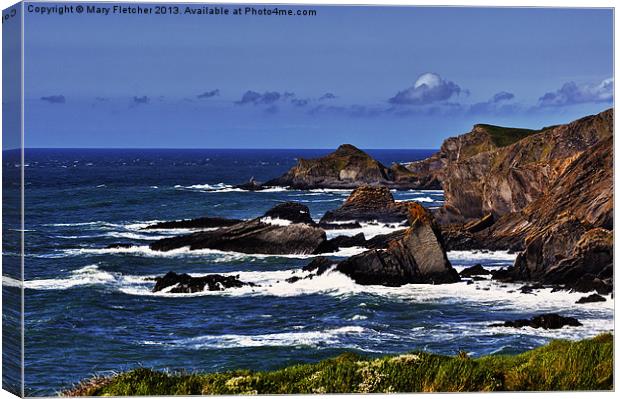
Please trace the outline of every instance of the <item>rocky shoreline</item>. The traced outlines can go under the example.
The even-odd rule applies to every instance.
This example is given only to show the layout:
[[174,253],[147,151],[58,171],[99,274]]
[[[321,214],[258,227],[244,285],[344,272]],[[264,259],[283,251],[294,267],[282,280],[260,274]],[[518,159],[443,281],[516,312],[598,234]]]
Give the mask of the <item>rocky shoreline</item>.
[[[191,250],[208,249],[253,254],[282,255],[329,255],[343,248],[358,247],[363,251],[338,262],[322,257],[316,258],[303,269],[319,275],[332,268],[363,285],[448,284],[467,279],[468,283],[487,277],[500,282],[523,283],[522,294],[548,288],[595,294],[583,297],[577,304],[601,302],[613,291],[613,109],[566,124],[537,130],[514,129],[477,124],[471,132],[445,141],[438,153],[423,161],[387,168],[362,151],[350,145],[344,145],[328,156],[313,160],[302,160],[286,174],[263,185],[252,180],[251,189],[258,190],[274,185],[302,188],[355,188],[340,208],[327,211],[318,222],[312,218],[308,206],[293,202],[280,203],[252,220],[236,220],[211,217],[157,223],[145,229],[198,229],[193,233],[160,239],[150,244],[152,251],[169,251],[187,247]],[[158,279],[153,290],[179,293],[236,288],[252,284],[230,276],[212,275],[193,277],[173,271]],[[478,264],[457,274],[446,255],[447,250],[507,250],[517,254],[514,264],[504,269],[488,271]],[[440,182],[445,192],[445,206],[431,212],[415,201],[395,202],[390,190],[397,188],[427,188]],[[325,230],[361,227],[360,223],[388,223],[396,231],[367,239],[363,233],[351,236],[341,235],[328,239]],[[286,281],[293,284],[303,278],[293,277]],[[113,246],[123,248],[131,244],[120,243]]]

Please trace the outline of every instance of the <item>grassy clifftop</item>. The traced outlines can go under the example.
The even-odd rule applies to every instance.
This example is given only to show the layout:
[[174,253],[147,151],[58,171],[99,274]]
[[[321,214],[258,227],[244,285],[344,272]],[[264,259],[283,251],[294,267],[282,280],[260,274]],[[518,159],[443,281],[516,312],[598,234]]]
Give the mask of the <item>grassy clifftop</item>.
[[518,355],[495,355],[473,359],[463,354],[455,356],[444,356],[421,352],[371,359],[349,353],[317,363],[297,365],[274,371],[256,372],[241,370],[231,372],[207,374],[170,374],[144,369],[138,369],[112,377],[92,379],[81,383],[64,394],[71,396],[81,396],[112,395],[116,396],[147,395],[247,394],[341,393],[358,392],[429,392],[527,390],[613,390],[613,338],[610,333],[593,338],[580,341],[554,341],[547,345]]

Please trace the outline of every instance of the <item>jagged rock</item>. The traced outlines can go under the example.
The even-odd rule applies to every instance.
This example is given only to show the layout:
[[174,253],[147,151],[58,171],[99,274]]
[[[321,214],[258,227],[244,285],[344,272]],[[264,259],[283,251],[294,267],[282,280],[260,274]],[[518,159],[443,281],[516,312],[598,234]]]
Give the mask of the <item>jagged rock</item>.
[[107,249],[118,249],[131,248],[136,246],[135,244],[129,243],[112,243],[114,244],[110,244],[105,247]]
[[370,239],[366,240],[366,247],[370,249],[385,249],[389,247],[390,242],[401,239],[405,236],[406,229],[401,229],[403,230],[398,230],[391,233],[381,235],[377,235]]
[[581,298],[575,303],[580,304],[590,303],[599,302],[605,302],[606,300],[603,296],[596,294],[591,294],[591,295],[584,297]]
[[328,258],[324,257],[318,257],[313,259],[310,263],[302,268],[302,270],[312,272],[316,271],[316,275],[321,275],[331,268],[337,262],[334,262]]
[[340,248],[344,248],[353,247],[357,246],[362,247],[366,245],[366,241],[365,237],[363,233],[358,234],[353,236],[338,236],[333,238],[326,241],[317,249],[315,253],[327,253],[336,252]]
[[[162,239],[154,242],[149,246],[152,250],[167,251],[188,246],[190,250],[205,249],[213,249],[245,253],[274,254],[313,254],[326,240],[326,234],[322,229],[302,223],[293,223],[289,225],[282,225],[265,223],[259,218],[215,230],[201,232]],[[301,214],[299,218],[303,219],[305,215]],[[273,214],[283,215],[277,212]]]
[[246,283],[239,280],[239,276],[225,276],[217,274],[212,274],[201,277],[193,277],[187,274],[178,274],[172,271],[163,276],[155,279],[156,283],[153,292],[158,292],[166,289],[170,293],[190,293],[201,292],[206,290],[211,291],[221,291],[228,288],[237,288],[249,285],[254,287],[254,283]]
[[326,212],[321,219],[320,224],[331,223],[339,221],[375,221],[383,223],[401,223],[407,220],[407,204],[403,202],[396,203],[389,189],[385,187],[362,186],[354,190],[341,207],[335,210]]
[[310,216],[309,208],[305,205],[293,202],[286,202],[277,205],[265,213],[264,217],[275,219],[287,220],[293,223],[302,223],[310,225],[314,225],[316,224]]
[[561,316],[557,314],[541,314],[543,315],[536,316],[530,319],[522,319],[496,324],[492,324],[491,327],[511,327],[518,328],[527,327],[549,329],[559,329],[565,326],[581,326],[582,324],[575,318]]
[[255,180],[253,176],[245,183],[243,183],[235,186],[235,188],[251,191],[258,191],[262,190],[266,188],[260,183]]
[[416,176],[406,169],[398,165],[388,168],[383,165],[364,152],[350,144],[343,144],[334,152],[318,159],[299,159],[298,163],[281,177],[273,179],[265,183],[264,186],[286,186],[297,189],[336,188],[341,189],[354,188],[364,185],[378,185],[404,189],[415,188],[422,188],[421,183]]
[[349,258],[338,264],[337,269],[350,277],[359,284],[372,285],[398,286],[410,283],[450,283],[459,281],[458,273],[454,270],[448,260],[437,228],[430,213],[423,207],[416,203],[409,203],[409,218],[411,226],[405,233],[402,239],[392,241],[386,250],[371,250]]
[[193,228],[197,229],[202,228],[216,228],[230,226],[243,222],[243,220],[235,219],[229,219],[217,217],[204,217],[200,218],[174,221],[159,222],[146,227],[143,229],[170,229]]
[[358,222],[333,223],[324,222],[320,222],[319,227],[324,229],[325,230],[334,230],[355,229],[362,228],[361,224]]
[[483,268],[481,264],[477,264],[475,265],[464,269],[459,273],[461,277],[468,277],[484,275],[489,275],[492,273],[491,272]]
[[441,171],[445,200],[445,220],[462,221],[481,217],[490,212],[497,217],[509,213],[519,211],[534,201],[551,192],[556,181],[582,152],[589,150],[598,143],[613,137],[613,109],[595,115],[586,117],[565,125],[553,126],[536,131],[484,125],[477,125],[469,136],[488,135],[493,145],[473,143],[465,144],[471,137],[460,136],[461,143],[454,143],[448,154],[444,154],[445,164]]
[[574,246],[571,255],[550,266],[545,270],[544,281],[554,284],[563,284],[567,287],[582,292],[596,290],[606,294],[613,288],[603,282],[613,276],[613,234],[608,229],[596,228],[587,231],[582,235]]

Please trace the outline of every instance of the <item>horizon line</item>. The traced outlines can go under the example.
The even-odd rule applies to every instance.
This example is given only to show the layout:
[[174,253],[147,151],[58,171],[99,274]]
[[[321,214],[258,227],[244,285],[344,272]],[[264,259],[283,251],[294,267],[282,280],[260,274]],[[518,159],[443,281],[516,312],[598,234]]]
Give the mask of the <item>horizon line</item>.
[[[190,147],[23,147],[23,149],[26,150],[336,150],[338,147],[322,148],[283,148],[279,147],[275,148],[263,147],[202,147],[198,148]],[[363,150],[431,150],[436,151],[440,148],[370,148],[356,147]],[[2,152],[9,151],[21,150],[22,147],[16,147],[17,148],[3,149]]]

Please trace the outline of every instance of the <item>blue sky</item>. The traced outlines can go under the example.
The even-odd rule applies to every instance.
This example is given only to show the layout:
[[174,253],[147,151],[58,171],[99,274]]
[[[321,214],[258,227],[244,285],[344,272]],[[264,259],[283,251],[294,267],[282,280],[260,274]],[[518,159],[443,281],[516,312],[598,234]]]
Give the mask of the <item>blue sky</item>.
[[364,148],[438,148],[444,138],[469,131],[476,122],[535,128],[565,122],[611,107],[613,98],[613,15],[610,9],[517,9],[318,6],[316,17],[157,15],[41,15],[25,13],[25,55],[26,147],[296,148],[332,148],[346,141]]

